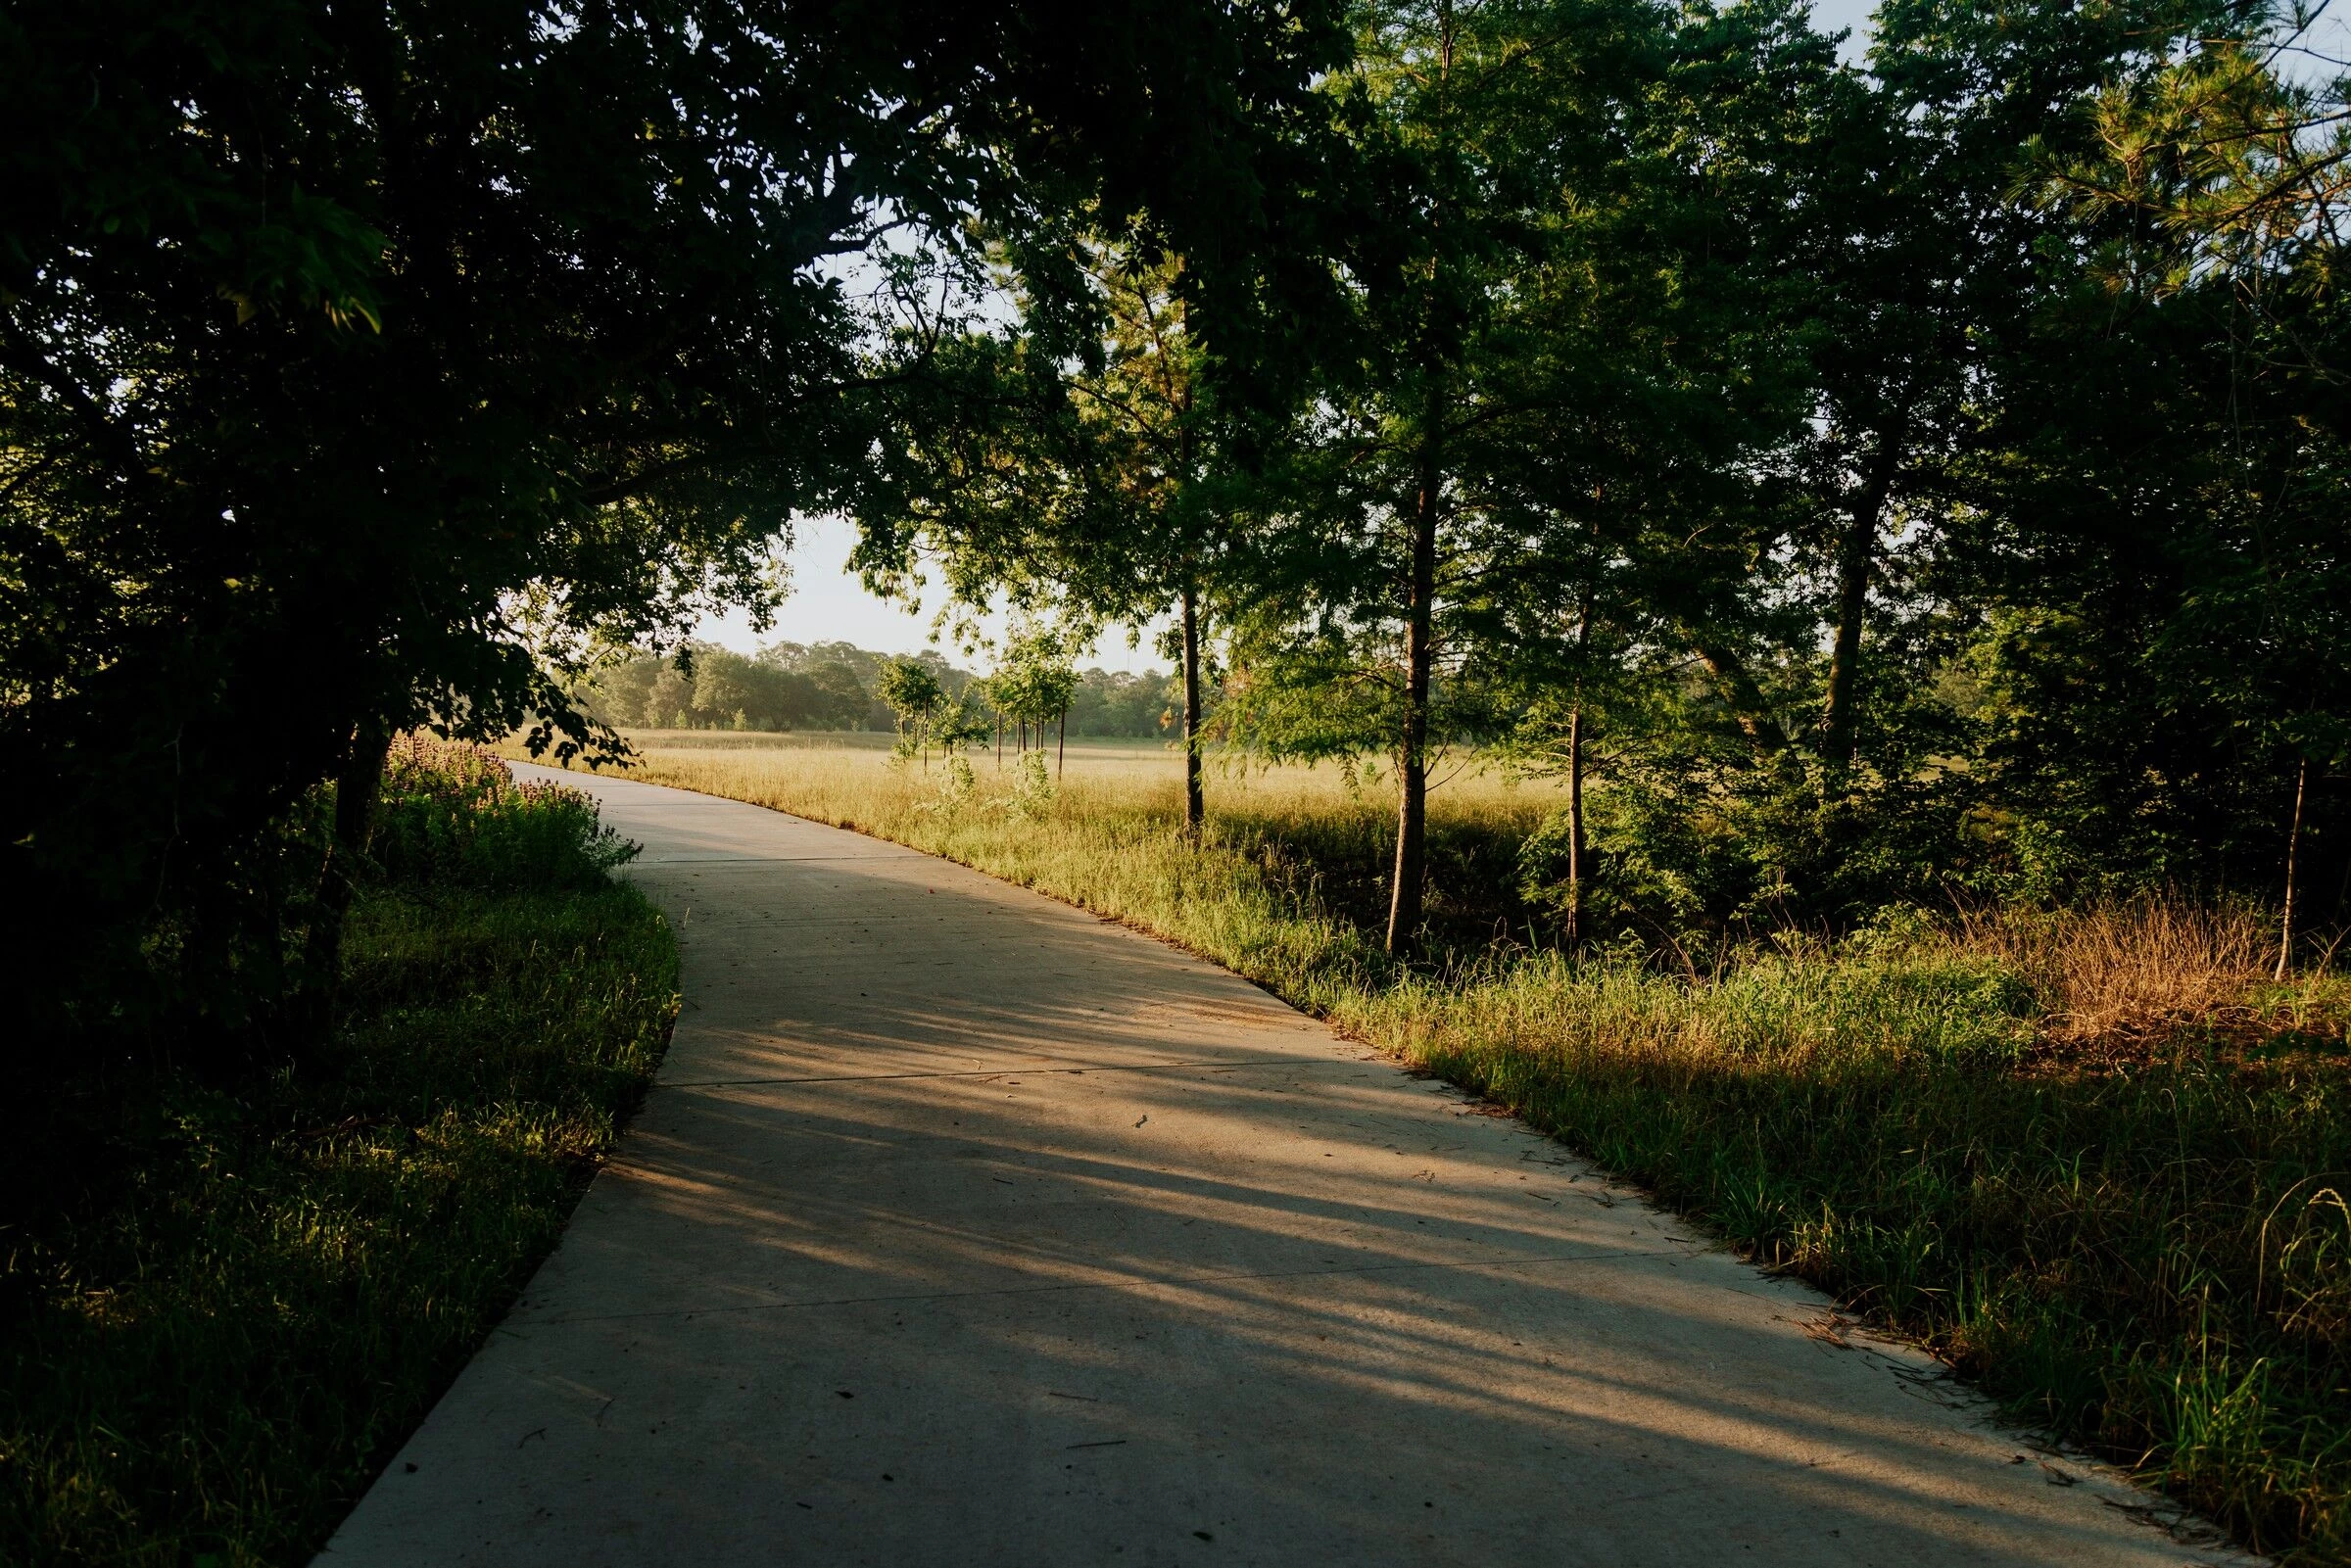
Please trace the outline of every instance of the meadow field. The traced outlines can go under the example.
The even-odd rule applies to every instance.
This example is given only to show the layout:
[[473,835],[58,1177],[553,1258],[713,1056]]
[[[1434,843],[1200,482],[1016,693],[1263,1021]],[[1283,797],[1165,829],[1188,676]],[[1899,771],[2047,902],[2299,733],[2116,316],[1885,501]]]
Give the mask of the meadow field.
[[[1386,959],[1357,953],[1356,931],[1384,922],[1395,831],[1394,789],[1378,769],[1271,764],[1213,752],[1205,766],[1211,832],[1197,850],[1180,843],[1182,754],[1166,743],[1088,739],[1042,750],[1042,789],[1026,778],[1015,746],[969,752],[967,786],[944,756],[894,767],[889,734],[764,735],[702,731],[630,731],[640,765],[630,776],[747,800],[909,843],[990,871],[1208,950],[1186,932],[1189,919],[1240,924],[1214,945],[1221,961],[1255,976],[1265,958],[1237,961],[1259,939],[1288,946],[1287,922],[1329,923],[1336,949],[1384,971]],[[1557,781],[1519,777],[1474,759],[1451,758],[1432,769],[1430,942],[1436,951],[1469,956],[1537,942],[1515,877],[1518,844],[1565,799]]]
[[2251,913],[2145,903],[2059,914],[2026,910],[1898,914],[1835,942],[1779,932],[1696,971],[1631,943],[1572,958],[1547,946],[1514,882],[1516,845],[1559,802],[1555,785],[1470,765],[1449,769],[1430,800],[1437,965],[1397,967],[1376,940],[1393,810],[1386,781],[1333,770],[1209,765],[1209,829],[1196,845],[1180,833],[1180,757],[1153,746],[1072,743],[1063,777],[987,754],[892,765],[882,737],[643,733],[631,776],[756,803],[908,843],[1133,925],[1223,964],[1361,1038],[1501,1104],[1696,1217],[1761,1263],[1819,1283],[1869,1323],[1928,1346],[2025,1422],[2117,1461],[2263,1548],[2311,1562],[2351,1556],[2351,1092],[2342,1069],[2351,995],[2327,974],[2271,984],[2268,927]]

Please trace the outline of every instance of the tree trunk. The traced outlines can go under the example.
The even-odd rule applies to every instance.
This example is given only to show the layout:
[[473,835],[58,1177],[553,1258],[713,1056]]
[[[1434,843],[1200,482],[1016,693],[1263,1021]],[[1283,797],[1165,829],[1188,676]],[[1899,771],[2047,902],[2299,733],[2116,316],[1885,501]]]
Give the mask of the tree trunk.
[[1067,708],[1058,715],[1057,747],[1055,774],[1057,783],[1061,780],[1066,762],[1066,734]]
[[305,966],[309,986],[299,1029],[312,1041],[321,1039],[330,1026],[339,978],[341,943],[345,922],[366,852],[391,736],[382,726],[362,721],[350,734],[336,777],[336,803],[332,836],[321,870],[313,914],[305,944]]
[[1584,938],[1587,865],[1584,812],[1584,770],[1585,715],[1581,665],[1589,649],[1591,623],[1591,596],[1588,590],[1580,596],[1577,635],[1578,670],[1568,736],[1569,813],[1569,896],[1566,936],[1570,952],[1577,950]]
[[1565,934],[1570,952],[1579,948],[1584,936],[1586,860],[1583,793],[1584,774],[1584,713],[1580,697],[1571,712],[1568,743],[1569,759],[1569,851],[1568,872],[1569,897]]
[[1391,907],[1385,948],[1391,956],[1408,957],[1415,950],[1423,914],[1422,884],[1425,871],[1425,812],[1428,705],[1433,664],[1433,604],[1439,482],[1435,397],[1421,437],[1417,498],[1414,512],[1408,604],[1405,705],[1399,753],[1400,801]]
[[1701,642],[1696,649],[1703,664],[1715,677],[1731,706],[1733,719],[1754,751],[1757,763],[1769,762],[1786,744],[1779,731],[1768,721],[1759,688],[1738,655],[1725,646]]
[[1001,712],[994,715],[996,768],[1001,772],[1004,732]]
[[2294,804],[2287,847],[2279,953],[2274,975],[2275,982],[2282,983],[2289,975],[2296,912],[2298,843],[2303,820],[2309,761],[2304,757],[2298,767]]
[[1906,415],[1897,414],[1880,434],[1880,443],[1860,491],[1855,495],[1839,555],[1838,617],[1826,702],[1821,723],[1822,754],[1830,763],[1849,763],[1854,745],[1853,702],[1862,625],[1883,518],[1899,466],[1906,438]]
[[1195,587],[1188,576],[1181,591],[1181,625],[1183,671],[1183,701],[1182,732],[1185,753],[1185,833],[1197,841],[1204,827],[1204,798],[1200,745],[1201,712],[1197,598]]

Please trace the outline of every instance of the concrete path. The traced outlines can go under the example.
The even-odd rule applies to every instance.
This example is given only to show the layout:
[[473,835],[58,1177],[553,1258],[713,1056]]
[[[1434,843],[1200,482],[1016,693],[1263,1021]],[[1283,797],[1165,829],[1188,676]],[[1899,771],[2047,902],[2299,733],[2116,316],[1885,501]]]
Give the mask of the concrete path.
[[578,778],[646,852],[629,874],[672,916],[684,945],[686,1011],[651,1097],[523,1300],[334,1538],[321,1562],[342,1565],[1335,1564],[2145,1564],[2229,1561],[2158,1529],[2143,1496],[1990,1427],[1926,1359],[1841,1333],[1822,1297],[1748,1268],[1547,1141],[1376,1057],[1221,970],[1052,901],[909,850],[751,807],[663,788]]

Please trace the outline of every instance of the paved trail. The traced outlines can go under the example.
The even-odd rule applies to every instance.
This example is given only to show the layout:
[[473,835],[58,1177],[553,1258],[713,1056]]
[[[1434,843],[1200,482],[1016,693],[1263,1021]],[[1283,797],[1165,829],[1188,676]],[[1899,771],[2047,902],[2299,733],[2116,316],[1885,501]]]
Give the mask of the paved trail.
[[594,781],[608,820],[647,848],[630,874],[672,917],[683,940],[687,1008],[650,1099],[522,1301],[334,1539],[322,1563],[370,1565],[1182,1564],[1745,1565],[2161,1564],[2221,1561],[2148,1524],[2139,1496],[1987,1426],[1924,1359],[1832,1334],[1822,1298],[1744,1266],[1545,1140],[1399,1070],[1226,973],[1060,904],[912,851],[751,807],[642,784]]

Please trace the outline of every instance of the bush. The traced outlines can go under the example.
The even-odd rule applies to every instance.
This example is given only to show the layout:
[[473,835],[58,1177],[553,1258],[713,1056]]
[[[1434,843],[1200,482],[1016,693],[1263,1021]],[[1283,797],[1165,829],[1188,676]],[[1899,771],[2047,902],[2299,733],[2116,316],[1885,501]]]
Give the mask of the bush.
[[516,782],[507,763],[483,748],[411,735],[397,742],[387,762],[370,854],[384,879],[395,883],[460,885],[479,891],[595,887],[637,850],[600,823],[595,800],[580,791],[556,784]]

